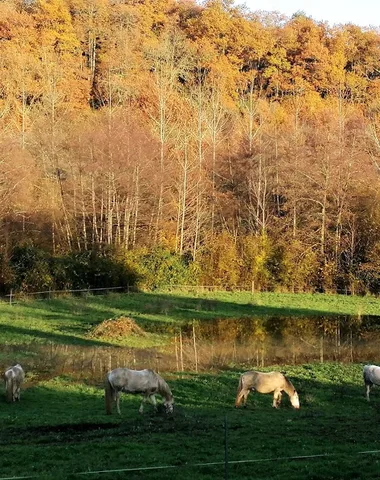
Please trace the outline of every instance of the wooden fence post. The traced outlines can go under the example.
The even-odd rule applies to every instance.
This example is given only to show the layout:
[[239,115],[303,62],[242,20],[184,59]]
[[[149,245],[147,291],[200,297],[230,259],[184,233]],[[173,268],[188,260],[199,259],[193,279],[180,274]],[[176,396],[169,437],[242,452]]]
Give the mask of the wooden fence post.
[[182,329],[180,328],[179,338],[180,346],[180,357],[181,371],[184,372],[184,368],[183,353],[183,342],[182,333]]
[[179,360],[178,351],[177,340],[177,336],[175,333],[174,339],[175,353],[176,363],[176,367],[177,373],[179,370]]
[[194,353],[195,367],[195,371],[198,372],[198,358],[196,342],[195,329],[195,323],[193,320],[193,339]]

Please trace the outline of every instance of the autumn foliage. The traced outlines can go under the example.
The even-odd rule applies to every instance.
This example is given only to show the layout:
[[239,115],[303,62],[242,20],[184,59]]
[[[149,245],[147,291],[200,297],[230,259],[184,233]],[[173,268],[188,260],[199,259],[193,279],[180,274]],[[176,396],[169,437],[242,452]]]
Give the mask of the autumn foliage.
[[[380,243],[380,32],[351,25],[331,27],[300,14],[287,18],[272,14],[254,14],[225,1],[124,0],[120,2],[99,0],[9,0],[0,3],[0,253],[2,290],[58,284],[53,273],[40,257],[35,277],[29,272],[30,279],[14,269],[13,254],[21,248],[39,248],[56,261],[85,252],[112,253],[113,259],[144,273],[140,280],[145,287],[185,283],[291,291],[331,291],[363,293],[380,291],[379,247]],[[159,280],[153,278],[152,271],[160,272]]]

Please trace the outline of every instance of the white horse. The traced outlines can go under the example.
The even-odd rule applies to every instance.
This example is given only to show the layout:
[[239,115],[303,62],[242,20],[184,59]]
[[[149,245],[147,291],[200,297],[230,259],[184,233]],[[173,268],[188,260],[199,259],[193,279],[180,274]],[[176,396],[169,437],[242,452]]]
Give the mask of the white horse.
[[370,390],[373,385],[377,385],[380,386],[380,367],[375,365],[365,365],[363,369],[363,377],[366,390],[366,397],[369,402],[369,396]]
[[12,367],[8,368],[3,375],[5,384],[6,396],[7,401],[11,403],[20,400],[20,389],[21,385],[24,381],[25,375],[23,368],[18,363]]
[[244,407],[246,407],[247,398],[250,392],[255,390],[260,393],[270,393],[274,392],[273,405],[274,408],[278,408],[281,402],[282,392],[283,391],[288,394],[292,406],[297,409],[300,407],[299,397],[293,385],[285,375],[279,372],[273,372],[265,373],[254,371],[244,372],[240,377],[235,405],[238,408],[243,400]]
[[153,371],[148,369],[140,370],[131,370],[127,368],[118,368],[109,372],[106,377],[105,384],[105,398],[106,414],[112,414],[112,404],[116,401],[117,410],[120,416],[120,398],[121,392],[135,394],[143,394],[143,398],[139,410],[142,415],[143,411],[143,403],[149,401],[157,412],[157,405],[155,395],[158,394],[164,398],[164,405],[167,413],[172,413],[173,409],[174,399],[171,391],[168,385],[160,375]]

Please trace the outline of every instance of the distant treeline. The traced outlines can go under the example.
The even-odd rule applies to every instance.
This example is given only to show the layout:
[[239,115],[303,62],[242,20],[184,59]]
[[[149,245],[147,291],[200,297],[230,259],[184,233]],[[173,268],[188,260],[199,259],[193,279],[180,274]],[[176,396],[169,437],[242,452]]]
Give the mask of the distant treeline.
[[133,282],[150,289],[166,284],[201,284],[232,288],[242,284],[268,290],[380,293],[380,31],[349,25],[330,27],[299,13],[288,19],[278,14],[252,13],[228,1],[156,0],[8,0],[0,3],[0,290],[19,289],[102,287]]

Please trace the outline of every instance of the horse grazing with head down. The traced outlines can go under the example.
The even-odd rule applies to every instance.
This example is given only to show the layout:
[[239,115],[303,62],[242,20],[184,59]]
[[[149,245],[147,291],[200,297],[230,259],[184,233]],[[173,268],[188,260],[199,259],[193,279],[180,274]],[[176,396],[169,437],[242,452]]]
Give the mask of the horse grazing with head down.
[[23,368],[18,363],[12,367],[8,368],[3,375],[5,384],[6,396],[7,401],[11,403],[20,400],[20,389],[21,385],[24,381],[25,375]]
[[369,396],[370,390],[373,385],[380,385],[380,367],[375,365],[365,365],[363,368],[363,378],[365,386],[366,392],[366,397],[369,402]]
[[265,373],[254,371],[244,372],[240,377],[235,405],[238,408],[243,400],[244,407],[246,407],[247,398],[250,392],[255,390],[260,393],[274,393],[273,404],[273,408],[278,408],[281,402],[282,393],[283,391],[288,394],[292,406],[297,409],[300,407],[299,398],[297,393],[293,385],[285,375],[279,372],[273,372]]
[[143,413],[143,403],[149,401],[157,412],[157,405],[155,395],[158,394],[164,398],[164,406],[167,414],[173,412],[174,399],[171,391],[168,385],[160,375],[153,371],[148,369],[140,370],[133,370],[126,368],[118,368],[109,372],[106,377],[105,384],[105,398],[106,414],[112,414],[112,405],[115,401],[117,410],[120,416],[120,398],[121,392],[135,394],[143,394],[143,398],[139,409],[139,413]]

